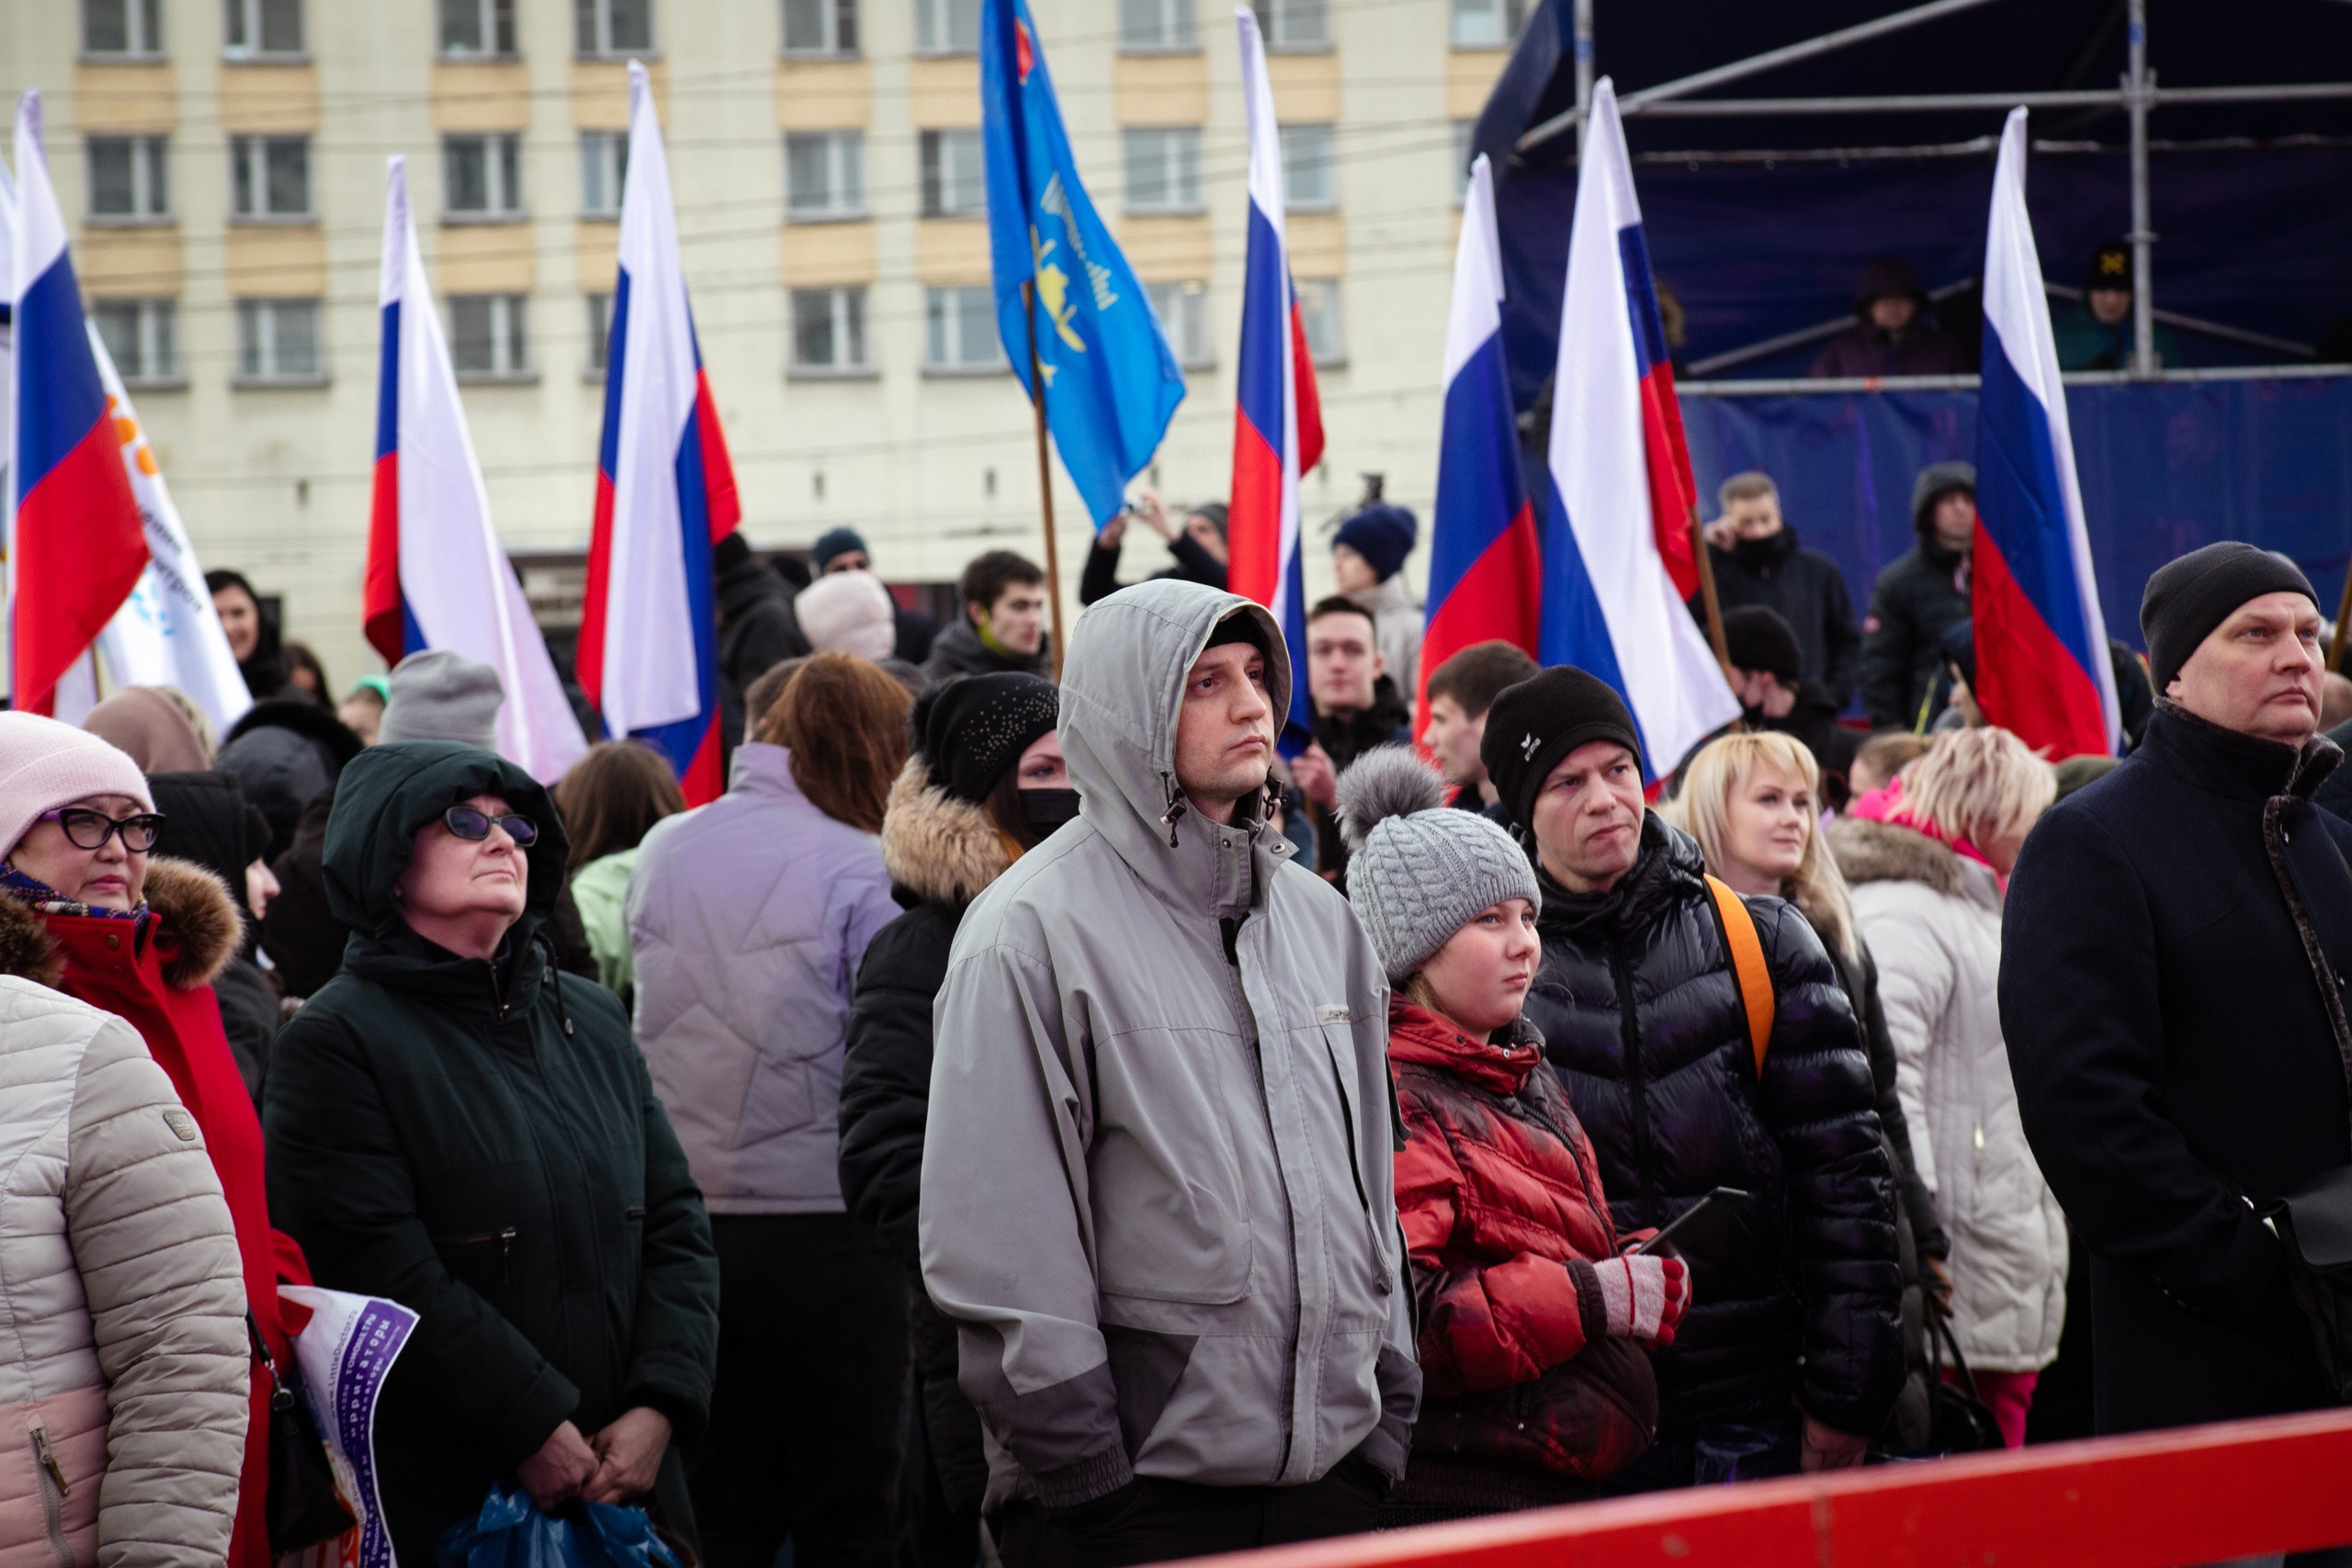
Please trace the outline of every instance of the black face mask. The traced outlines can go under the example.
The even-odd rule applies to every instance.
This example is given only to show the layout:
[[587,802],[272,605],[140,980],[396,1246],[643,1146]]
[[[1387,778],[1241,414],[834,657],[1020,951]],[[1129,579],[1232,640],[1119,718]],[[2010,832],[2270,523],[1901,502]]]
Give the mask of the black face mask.
[[1023,788],[1019,791],[1028,823],[1042,834],[1047,834],[1078,817],[1080,810],[1080,798],[1076,791],[1066,788]]

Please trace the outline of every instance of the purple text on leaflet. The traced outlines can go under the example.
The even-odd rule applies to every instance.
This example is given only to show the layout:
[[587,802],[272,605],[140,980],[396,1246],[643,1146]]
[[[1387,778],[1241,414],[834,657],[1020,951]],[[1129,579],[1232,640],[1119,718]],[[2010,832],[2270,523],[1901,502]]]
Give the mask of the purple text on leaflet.
[[373,1471],[371,1415],[380,1386],[414,1322],[413,1314],[390,1303],[370,1300],[353,1322],[337,1366],[339,1373],[334,1396],[336,1427],[340,1445],[353,1470],[354,1479],[368,1502],[358,1559],[361,1568],[390,1568],[394,1556],[380,1520],[380,1501]]

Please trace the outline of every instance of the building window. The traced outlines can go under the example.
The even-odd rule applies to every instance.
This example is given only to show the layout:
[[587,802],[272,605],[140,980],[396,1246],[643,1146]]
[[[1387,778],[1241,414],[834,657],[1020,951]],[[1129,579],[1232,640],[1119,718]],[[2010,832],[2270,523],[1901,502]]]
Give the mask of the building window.
[[1157,128],[1126,128],[1123,132],[1125,180],[1125,210],[1130,213],[1179,213],[1202,211],[1199,129],[1194,127],[1164,127]]
[[866,289],[863,287],[791,289],[792,334],[790,368],[795,373],[861,374],[869,368],[866,331]]
[[1216,364],[1208,325],[1207,286],[1200,281],[1147,284],[1148,300],[1180,365],[1186,369],[1210,368]]
[[866,212],[863,169],[863,132],[856,130],[787,133],[786,139],[787,219],[799,221],[864,218]]
[[511,220],[524,216],[521,185],[520,136],[515,134],[451,136],[444,139],[445,218],[457,220]]
[[1130,52],[1192,51],[1198,50],[1194,0],[1120,0],[1120,48]]
[[652,0],[574,0],[576,53],[591,58],[649,52],[652,48]]
[[518,53],[514,0],[438,0],[438,46],[441,56],[453,59],[514,58]]
[[1486,49],[1508,47],[1514,42],[1524,17],[1524,0],[1451,0],[1451,39],[1454,49]]
[[587,331],[586,371],[592,376],[601,377],[607,370],[611,321],[612,296],[608,293],[589,293],[584,296]]
[[1295,281],[1296,300],[1311,359],[1317,366],[1336,367],[1347,363],[1341,317],[1340,280],[1333,278],[1299,278]]
[[1330,48],[1327,0],[1253,0],[1253,6],[1269,48],[1275,50],[1320,51]]
[[460,379],[512,379],[527,378],[531,373],[527,344],[526,299],[519,294],[455,295],[448,298],[449,342],[453,369]]
[[176,305],[171,298],[142,299],[101,299],[93,302],[93,314],[101,337],[119,376],[127,386],[174,384],[181,378],[176,349]]
[[982,132],[966,130],[925,130],[920,136],[922,186],[922,215],[927,218],[975,217],[985,212],[986,197]]
[[160,57],[164,53],[161,7],[163,0],[82,0],[82,52],[87,56],[149,58]]
[[1285,124],[1278,127],[1287,211],[1333,210],[1338,207],[1333,127],[1328,123]]
[[935,371],[975,371],[1002,368],[1006,363],[1001,350],[993,290],[988,286],[926,288],[925,293],[926,321],[926,369]]
[[242,220],[307,220],[312,215],[309,163],[309,139],[305,136],[246,136],[231,137],[233,217]]
[[299,58],[305,52],[301,0],[224,0],[224,53],[231,59]]
[[238,299],[238,379],[246,383],[313,382],[323,379],[324,372],[320,330],[320,300],[313,299]]
[[916,11],[917,53],[938,55],[978,53],[981,7],[980,0],[915,0]]
[[859,49],[857,0],[783,0],[783,51],[788,55],[828,56],[855,55]]
[[582,209],[582,217],[616,219],[621,211],[628,162],[628,137],[626,131],[593,130],[581,132]]
[[171,212],[168,180],[168,139],[158,136],[117,137],[93,135],[85,142],[88,164],[88,210],[92,219],[138,221],[165,220]]

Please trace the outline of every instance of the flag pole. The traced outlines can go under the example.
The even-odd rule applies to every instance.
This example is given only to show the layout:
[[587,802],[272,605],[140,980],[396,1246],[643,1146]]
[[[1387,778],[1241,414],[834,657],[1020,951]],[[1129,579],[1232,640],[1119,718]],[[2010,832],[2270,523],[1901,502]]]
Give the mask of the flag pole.
[[2352,563],[2347,563],[2346,576],[2331,638],[2325,668],[2329,671],[2341,671],[2346,642],[2347,626],[2352,626]]
[[1711,555],[1695,503],[1688,507],[1690,528],[1709,640],[1719,663],[1724,667],[1727,681],[1731,668],[1717,588],[1712,567]]
[[1056,683],[1060,682],[1066,644],[1049,454],[1045,381],[1037,354],[1032,281],[1024,280],[1021,287],[1027,336],[1045,543],[1046,587],[1051,613],[1052,656]]

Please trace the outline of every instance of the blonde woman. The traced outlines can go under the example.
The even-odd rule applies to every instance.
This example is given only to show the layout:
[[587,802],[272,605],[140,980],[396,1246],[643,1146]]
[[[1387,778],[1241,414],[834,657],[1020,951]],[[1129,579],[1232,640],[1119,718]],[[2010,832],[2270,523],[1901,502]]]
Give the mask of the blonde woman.
[[2067,1249],[2064,1217],[2030,1152],[2022,1126],[1996,1004],[2004,886],[2028,832],[2055,796],[2054,773],[2008,731],[1988,727],[1948,733],[1864,817],[1839,821],[1830,837],[1860,930],[1878,957],[1882,999],[1898,1062],[1898,1083],[1918,1163],[1951,1237],[1952,1329],[2009,1447],[2019,1446],[2039,1371],[2055,1357],[2064,1317]]
[[[1951,1250],[1917,1166],[1898,1087],[1897,1058],[1880,997],[1877,964],[1858,926],[1845,881],[1820,835],[1821,776],[1812,750],[1787,733],[1751,732],[1724,736],[1699,751],[1687,765],[1680,793],[1665,814],[1697,841],[1709,872],[1743,895],[1781,897],[1805,916],[1826,950],[1864,1034],[1877,1094],[1877,1111],[1888,1143],[1920,1268],[1906,1267],[1906,1293],[1921,1273],[1942,1301],[1951,1290],[1939,1263]],[[1886,1437],[1898,1449],[1925,1445],[1925,1400],[1905,1391]]]

